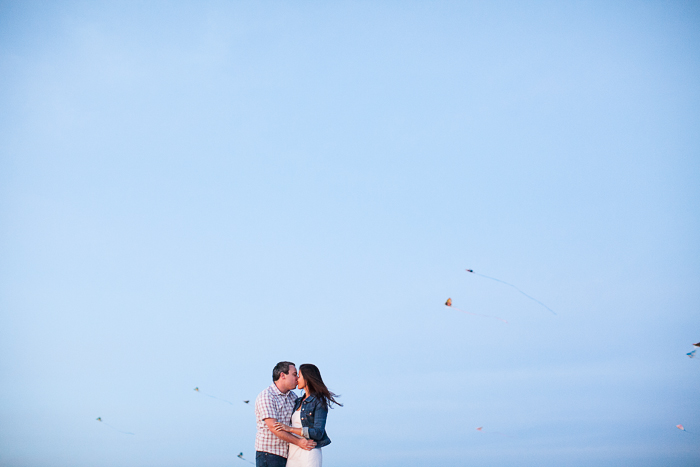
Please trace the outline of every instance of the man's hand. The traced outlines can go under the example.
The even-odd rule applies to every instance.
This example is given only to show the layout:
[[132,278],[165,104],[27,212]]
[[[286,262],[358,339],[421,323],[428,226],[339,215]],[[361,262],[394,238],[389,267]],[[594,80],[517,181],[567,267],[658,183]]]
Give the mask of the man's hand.
[[294,443],[299,447],[305,450],[309,451],[313,449],[316,445],[316,442],[312,440],[303,438],[298,438],[298,441]]

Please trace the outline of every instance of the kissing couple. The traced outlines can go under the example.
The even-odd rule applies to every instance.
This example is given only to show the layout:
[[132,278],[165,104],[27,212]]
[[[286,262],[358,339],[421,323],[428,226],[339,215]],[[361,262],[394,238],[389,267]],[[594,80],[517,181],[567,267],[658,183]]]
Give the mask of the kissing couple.
[[[259,394],[255,402],[255,411],[257,427],[255,444],[256,454],[256,467],[322,467],[322,448],[332,443],[325,430],[328,409],[332,403],[342,407],[336,400],[337,395],[329,391],[322,379],[319,369],[314,364],[302,364],[297,372],[294,362],[282,361],[274,367],[272,374],[273,383]],[[304,391],[302,396],[297,397],[293,390],[298,387]]]

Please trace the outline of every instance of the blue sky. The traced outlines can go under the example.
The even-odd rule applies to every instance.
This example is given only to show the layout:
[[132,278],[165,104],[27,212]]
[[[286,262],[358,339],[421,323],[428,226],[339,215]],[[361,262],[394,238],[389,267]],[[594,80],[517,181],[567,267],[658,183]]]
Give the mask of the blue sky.
[[[240,401],[254,398],[268,383],[275,362],[315,363],[346,406],[331,411],[327,429],[333,443],[323,450],[327,466],[513,465],[526,466],[691,466],[700,463],[700,360],[685,357],[700,339],[698,217],[700,161],[700,7],[686,2],[221,2],[0,2],[0,381],[0,464],[4,466],[136,466],[243,465],[236,454],[254,458],[254,409]],[[505,285],[465,272],[466,267],[516,285],[557,312],[556,316]],[[504,317],[509,324],[445,308],[448,296],[462,310]],[[194,387],[236,404],[232,405],[194,393]],[[98,418],[132,435],[121,434],[94,420]]]

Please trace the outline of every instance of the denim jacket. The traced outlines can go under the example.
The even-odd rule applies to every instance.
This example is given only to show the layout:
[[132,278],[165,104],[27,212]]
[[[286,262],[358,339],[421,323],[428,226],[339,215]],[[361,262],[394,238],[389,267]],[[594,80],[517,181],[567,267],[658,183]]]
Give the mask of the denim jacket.
[[328,408],[324,406],[320,399],[312,395],[306,398],[302,395],[296,401],[294,407],[294,412],[301,407],[301,411],[300,415],[302,427],[302,431],[304,438],[311,439],[317,442],[316,447],[318,448],[326,446],[332,442],[325,431],[325,426],[328,412]]

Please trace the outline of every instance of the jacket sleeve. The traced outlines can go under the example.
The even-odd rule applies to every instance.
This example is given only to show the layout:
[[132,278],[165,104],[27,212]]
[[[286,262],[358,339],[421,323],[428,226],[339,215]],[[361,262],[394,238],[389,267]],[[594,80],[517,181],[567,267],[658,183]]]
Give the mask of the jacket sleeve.
[[309,427],[302,427],[302,433],[305,438],[314,440],[315,441],[320,441],[324,437],[325,431],[325,427],[328,411],[328,409],[323,407],[321,404],[317,404],[314,410],[314,422],[313,426]]

